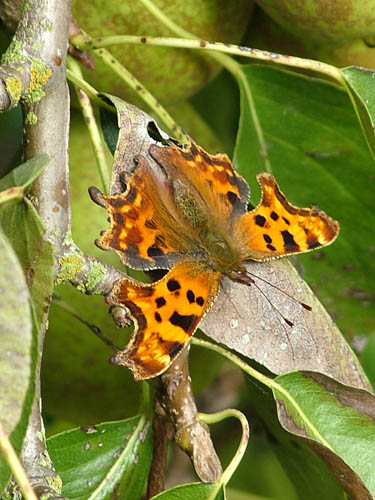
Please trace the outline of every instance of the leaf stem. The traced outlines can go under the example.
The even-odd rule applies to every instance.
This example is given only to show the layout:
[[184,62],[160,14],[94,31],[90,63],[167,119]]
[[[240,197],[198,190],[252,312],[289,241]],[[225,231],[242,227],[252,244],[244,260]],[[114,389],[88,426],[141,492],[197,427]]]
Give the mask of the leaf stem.
[[38,500],[36,495],[31,485],[20,460],[15,451],[0,421],[0,449],[4,458],[8,464],[17,483],[22,493],[25,500]]
[[[219,53],[251,59],[315,72],[329,77],[341,86],[345,86],[345,79],[340,69],[336,67],[320,61],[281,54],[253,48],[232,44],[228,44],[220,42],[213,42],[197,38],[168,20],[167,24],[170,29],[173,24],[173,30],[175,34],[178,34],[184,38],[170,37],[162,37],[127,35],[120,35],[104,37],[96,37],[89,40],[81,35],[74,36],[71,41],[76,46],[81,49],[97,49],[120,44],[131,44],[155,46],[198,50],[210,52],[210,56],[215,58]],[[153,5],[153,13],[157,7]],[[139,0],[144,3],[146,0]]]
[[[80,106],[89,134],[94,151],[101,180],[103,191],[108,195],[110,182],[110,175],[105,154],[105,148],[89,97],[80,87],[75,84],[74,85],[76,93]],[[68,56],[67,64],[72,73],[83,79],[81,68],[77,61],[70,56]]]
[[234,409],[227,409],[213,414],[197,413],[196,418],[208,424],[216,423],[230,417],[236,418],[240,421],[242,428],[242,434],[240,443],[234,456],[229,464],[221,476],[218,482],[218,487],[213,490],[208,500],[214,500],[218,491],[222,486],[227,484],[241,461],[246,450],[249,438],[249,424],[244,414],[238,410]]
[[105,108],[115,114],[117,113],[115,107],[110,105],[103,100],[99,96],[99,92],[86,81],[73,72],[67,68],[66,72],[68,80],[76,86],[82,89],[91,99],[93,101],[100,106]]

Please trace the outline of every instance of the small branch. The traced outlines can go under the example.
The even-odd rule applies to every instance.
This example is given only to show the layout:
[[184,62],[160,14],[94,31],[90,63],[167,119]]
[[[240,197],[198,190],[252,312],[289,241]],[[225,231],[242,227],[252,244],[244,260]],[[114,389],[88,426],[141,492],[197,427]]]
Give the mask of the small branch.
[[154,416],[153,421],[153,456],[148,481],[147,496],[148,500],[164,490],[165,469],[167,463],[168,443],[174,434],[173,426],[169,417],[164,409],[159,402],[158,396],[155,400]]
[[[191,459],[198,477],[205,482],[215,482],[222,473],[222,468],[211,440],[208,426],[203,422],[197,420],[197,409],[192,391],[188,368],[188,356],[189,350],[185,349],[177,359],[161,377],[162,385],[157,395],[156,407],[159,414],[163,416],[160,410],[161,407],[173,424],[175,433],[175,440],[178,445]],[[156,454],[153,459],[160,460],[160,464],[153,464],[152,470],[162,470],[163,454]],[[164,422],[158,429],[165,434],[168,430],[168,426]],[[150,475],[150,480],[157,483],[158,479]],[[153,488],[154,484],[150,484],[149,489]],[[164,439],[161,435],[158,440]],[[156,488],[151,490],[156,492]]]
[[69,281],[80,292],[90,295],[94,294],[105,295],[109,293],[116,281],[127,276],[126,274],[107,264],[105,264],[98,258],[85,254],[79,250],[69,237],[60,246],[57,257],[58,273],[56,277],[56,284],[61,284]]
[[37,103],[45,94],[45,90],[51,83],[51,79],[58,71],[62,63],[62,59],[65,52],[61,47],[57,51],[49,50],[54,34],[52,28],[53,20],[48,9],[43,8],[47,5],[46,0],[39,2],[32,1],[25,2],[17,29],[9,47],[1,58],[0,77],[0,111],[4,111],[17,105],[20,100],[31,103]]

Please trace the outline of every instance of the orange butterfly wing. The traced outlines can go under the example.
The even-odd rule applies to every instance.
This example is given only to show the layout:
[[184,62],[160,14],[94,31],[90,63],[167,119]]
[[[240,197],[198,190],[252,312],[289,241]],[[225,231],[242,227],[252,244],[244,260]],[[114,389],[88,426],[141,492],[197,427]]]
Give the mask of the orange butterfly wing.
[[135,324],[135,329],[127,346],[112,357],[112,362],[126,366],[132,370],[136,380],[146,379],[160,374],[167,369],[173,359],[179,354],[190,339],[197,327],[201,319],[217,296],[221,274],[204,267],[197,262],[188,261],[177,265],[158,282],[151,284],[146,284],[125,278],[117,282],[106,300],[109,304],[125,307],[132,317]]
[[273,176],[266,173],[261,173],[256,177],[262,188],[262,199],[255,209],[238,218],[235,222],[233,236],[239,246],[241,254],[243,260],[248,259],[262,261],[285,255],[307,252],[320,247],[325,246],[333,242],[339,233],[339,224],[318,207],[304,208],[298,208],[289,203],[284,195],[280,190]]
[[228,221],[230,217],[246,212],[250,191],[247,182],[233,168],[232,164],[227,155],[223,154],[210,155],[190,138],[190,144],[184,148],[171,145],[167,147],[150,146],[150,154],[155,160],[166,169],[170,170],[174,178],[184,178],[192,186],[204,202],[208,214],[215,214],[217,219]]
[[98,247],[105,250],[115,250],[119,255],[123,263],[135,269],[167,269],[172,267],[174,263],[179,261],[181,253],[188,254],[191,249],[191,244],[188,238],[184,237],[186,232],[176,210],[168,178],[161,170],[155,169],[144,157],[139,156],[133,173],[128,180],[126,191],[120,194],[111,196],[103,194],[96,188],[89,188],[90,195],[95,202],[105,208],[110,214],[110,228],[104,231],[100,239],[95,242]]

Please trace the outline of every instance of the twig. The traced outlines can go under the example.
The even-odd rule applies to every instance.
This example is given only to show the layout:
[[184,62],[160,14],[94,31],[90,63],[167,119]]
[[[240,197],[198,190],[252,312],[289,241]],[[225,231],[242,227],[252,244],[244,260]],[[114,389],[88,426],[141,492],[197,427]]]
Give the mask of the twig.
[[[190,457],[199,478],[204,482],[215,482],[222,473],[222,468],[211,440],[208,426],[203,422],[197,420],[197,409],[192,390],[188,367],[188,356],[189,350],[185,349],[161,377],[162,384],[156,398],[156,405],[159,415],[163,415],[160,407],[173,424],[175,435],[175,440],[179,447]],[[153,459],[161,463],[153,463],[149,480],[149,490],[155,494],[161,486],[162,480],[154,475],[154,471],[163,471],[164,454],[155,452]],[[167,433],[169,429],[168,424],[164,423],[156,429],[162,433]],[[162,442],[165,437],[159,436],[158,441]]]

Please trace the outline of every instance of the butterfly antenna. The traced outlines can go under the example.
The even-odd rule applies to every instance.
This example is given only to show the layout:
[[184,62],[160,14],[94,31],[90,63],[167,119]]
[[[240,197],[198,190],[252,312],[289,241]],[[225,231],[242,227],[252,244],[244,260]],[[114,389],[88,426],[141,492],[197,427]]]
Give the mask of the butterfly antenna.
[[[293,327],[294,323],[287,318],[286,318],[272,302],[257,284],[257,283],[253,281],[252,283],[266,300],[270,305],[273,310],[281,317],[288,326]],[[282,324],[292,352],[293,360],[295,360],[295,358],[293,346],[287,330],[284,324]]]
[[257,282],[253,282],[254,285],[261,294],[275,311],[285,322],[288,326],[293,327],[293,322],[286,318],[280,311],[272,302],[263,291],[256,283]]
[[[273,284],[261,277],[247,271],[246,270],[246,274],[251,280],[253,276],[255,278],[256,278],[274,288],[288,297],[295,302],[296,302],[300,305],[305,309],[309,311],[312,311],[312,307],[300,301],[288,293],[284,290]],[[255,284],[254,280],[253,283]]]

